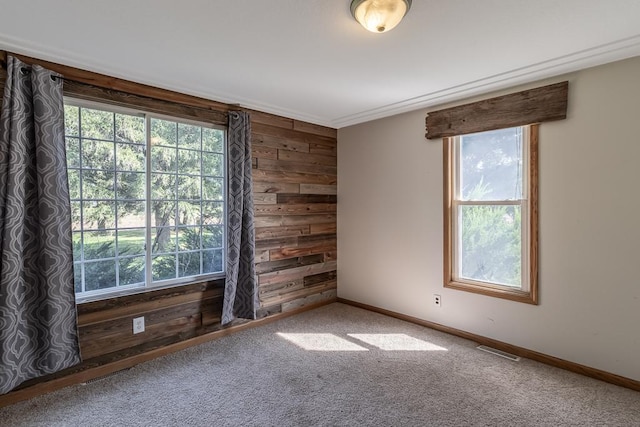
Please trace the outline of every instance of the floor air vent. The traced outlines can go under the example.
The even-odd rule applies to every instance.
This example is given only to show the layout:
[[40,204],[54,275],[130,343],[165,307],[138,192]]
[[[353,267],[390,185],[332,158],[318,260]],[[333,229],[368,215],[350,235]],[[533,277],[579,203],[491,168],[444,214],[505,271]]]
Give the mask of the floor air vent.
[[503,351],[486,346],[482,345],[481,345],[476,348],[478,349],[495,355],[517,362],[521,358],[517,356]]
[[132,368],[126,368],[121,370],[120,370],[103,376],[91,379],[85,382],[81,383],[81,385],[86,385],[98,382],[112,377],[118,375],[131,369]]

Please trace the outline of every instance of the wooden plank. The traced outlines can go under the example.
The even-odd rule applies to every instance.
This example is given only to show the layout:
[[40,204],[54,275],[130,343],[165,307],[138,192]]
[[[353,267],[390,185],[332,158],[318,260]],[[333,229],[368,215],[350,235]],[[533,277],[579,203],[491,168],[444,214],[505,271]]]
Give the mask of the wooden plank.
[[65,95],[75,98],[92,101],[100,102],[122,107],[137,108],[145,110],[152,113],[169,115],[177,117],[201,121],[221,125],[227,125],[228,122],[227,113],[178,103],[144,96],[140,96],[112,90],[67,80],[65,80],[64,87],[64,91]]
[[330,289],[320,293],[314,294],[301,298],[291,301],[283,303],[281,307],[282,312],[287,312],[300,309],[304,307],[312,306],[319,303],[331,302],[337,300],[337,293],[336,289]]
[[337,223],[335,222],[330,222],[332,223],[311,224],[310,227],[310,234],[317,234],[336,233],[337,231]]
[[[285,246],[293,246],[298,243],[299,237],[295,236],[293,237],[282,237],[270,239],[264,239],[256,241],[256,250],[262,251],[263,250],[268,250]],[[265,261],[269,261],[268,256]]]
[[294,183],[286,183],[270,181],[262,181],[256,180],[254,175],[254,179],[253,188],[254,194],[259,193],[299,193],[300,184]]
[[203,282],[177,287],[171,287],[167,288],[150,290],[143,293],[139,293],[123,296],[115,296],[94,301],[90,301],[78,303],[76,307],[78,315],[82,315],[106,309],[138,304],[138,303],[167,298],[172,298],[179,295],[190,293],[201,293],[208,290],[217,289],[222,290],[224,287],[224,279],[217,279],[210,281]]
[[255,206],[254,211],[256,216],[267,215],[309,215],[321,213],[335,214],[338,206],[335,204],[311,203],[313,204],[283,204],[263,205]]
[[305,266],[259,275],[259,284],[262,285],[274,283],[290,281],[302,278],[306,276],[322,273],[329,271],[336,270],[337,268],[337,261],[332,261],[319,264],[309,265],[311,266]]
[[331,138],[337,138],[337,129],[323,126],[295,120],[293,122],[293,129],[299,131],[303,132],[310,133]]
[[323,253],[337,250],[337,242],[334,238],[322,241],[296,245],[298,246],[284,247],[270,250],[270,259],[271,261],[317,254],[323,254]]
[[568,81],[563,82],[463,105],[436,111],[429,112],[426,119],[427,139],[433,139],[511,127],[564,119],[566,118],[568,91]]
[[[328,186],[337,184],[337,175],[331,175],[309,174],[291,172],[271,171],[258,169],[253,171],[253,177],[254,181],[263,182],[269,182],[281,184],[283,183],[296,184],[302,185],[307,184],[323,185]],[[336,194],[334,193],[318,193],[321,194]],[[313,189],[313,187],[308,187],[309,189]]]
[[305,194],[291,194],[281,193],[277,195],[277,204],[298,204],[321,203],[337,203],[337,195],[327,195]]
[[279,127],[287,129],[294,129],[294,120],[292,119],[267,113],[254,110],[247,110],[250,114],[252,125],[257,123],[266,125]]
[[97,340],[92,340],[84,343],[81,347],[81,353],[84,360],[90,359],[97,356],[117,351],[138,345],[144,342],[163,337],[174,335],[187,330],[194,330],[201,325],[201,318],[198,313],[197,315],[186,316],[156,325],[146,327],[144,332],[135,335],[131,334],[115,333],[110,336],[104,336]]
[[255,239],[258,240],[271,239],[285,237],[298,236],[308,234],[310,233],[310,225],[299,225],[297,226],[285,226],[263,227],[259,227],[255,229]]
[[314,154],[319,154],[331,156],[337,156],[337,145],[332,147],[327,145],[315,144],[309,144],[309,153]]
[[278,149],[274,147],[270,147],[263,144],[252,144],[252,157],[255,159],[266,159],[277,160]]
[[146,85],[105,75],[51,62],[12,53],[9,53],[27,64],[38,64],[50,70],[60,73],[67,79],[101,88],[110,89],[134,95],[153,98],[210,110],[222,112],[227,112],[231,107],[227,104],[206,99]]
[[274,304],[273,299],[277,297],[281,297],[291,292],[302,289],[304,288],[304,284],[303,279],[298,279],[293,281],[277,283],[269,285],[261,286],[259,289],[259,297],[260,301],[269,301],[271,298],[271,304]]
[[324,254],[320,254],[314,255],[300,257],[260,263],[256,263],[256,273],[260,274],[289,269],[307,265],[318,264],[324,262]]
[[288,160],[294,162],[309,164],[323,165],[328,166],[337,167],[337,156],[332,156],[320,154],[303,153],[291,151],[283,150],[278,150],[278,160]]
[[146,313],[166,307],[196,301],[200,301],[222,295],[223,289],[216,289],[203,292],[185,294],[163,299],[146,301],[136,304],[126,305],[89,313],[78,315],[78,326],[84,326],[103,321],[108,320],[135,315],[143,315]]
[[329,272],[317,274],[316,275],[306,276],[303,280],[304,286],[312,286],[320,283],[327,282],[335,282],[337,279],[337,271],[329,271]]
[[275,137],[292,142],[295,142],[307,144],[315,144],[333,146],[336,144],[336,139],[293,130],[285,129],[261,124],[252,125],[252,133],[262,135]]
[[336,195],[337,193],[337,185],[333,184],[318,184],[300,183],[300,194],[315,194]]
[[[295,161],[288,161],[265,159],[259,159],[258,164],[258,168],[262,170],[289,172],[308,174],[315,174],[337,176],[337,166],[330,166],[307,163],[302,163]],[[301,153],[305,155],[310,155],[306,153]]]
[[285,215],[263,216],[255,216],[254,221],[255,227],[265,227],[288,226],[311,225],[309,224],[336,222],[336,214],[314,214],[312,215]]
[[309,143],[303,142],[291,141],[281,137],[275,136],[258,134],[252,131],[252,147],[258,146],[262,146],[279,149],[309,153]]
[[261,300],[265,305],[282,304],[298,299],[310,296],[311,295],[321,293],[331,289],[336,289],[336,282],[329,282],[321,284],[287,292],[281,295],[277,295],[268,297],[263,297]]
[[324,255],[324,261],[326,262],[333,261],[337,260],[337,249],[336,251],[326,252]]
[[274,193],[258,193],[254,192],[253,195],[254,205],[265,205],[276,204],[277,202],[277,195]]
[[255,262],[258,263],[265,262],[269,261],[269,251],[270,250],[267,249],[263,250],[256,250],[255,257]]

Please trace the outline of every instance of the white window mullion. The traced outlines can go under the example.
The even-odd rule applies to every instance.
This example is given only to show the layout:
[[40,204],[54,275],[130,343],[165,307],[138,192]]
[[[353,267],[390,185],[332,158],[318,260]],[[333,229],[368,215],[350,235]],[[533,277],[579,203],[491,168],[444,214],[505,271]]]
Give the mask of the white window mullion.
[[152,240],[151,233],[152,223],[151,219],[153,214],[152,210],[151,195],[151,146],[150,117],[145,114],[145,200],[146,223],[145,238],[145,287],[149,287],[152,282]]

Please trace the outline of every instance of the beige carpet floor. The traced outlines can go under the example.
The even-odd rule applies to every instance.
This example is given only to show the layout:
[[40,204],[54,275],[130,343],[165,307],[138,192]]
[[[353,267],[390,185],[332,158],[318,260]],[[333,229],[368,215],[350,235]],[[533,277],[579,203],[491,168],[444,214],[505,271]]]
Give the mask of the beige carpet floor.
[[337,303],[260,327],[245,331],[149,362],[96,382],[71,387],[0,410],[0,425],[7,426],[413,426],[640,426],[640,393],[523,359],[516,362],[477,350],[475,343],[378,314]]

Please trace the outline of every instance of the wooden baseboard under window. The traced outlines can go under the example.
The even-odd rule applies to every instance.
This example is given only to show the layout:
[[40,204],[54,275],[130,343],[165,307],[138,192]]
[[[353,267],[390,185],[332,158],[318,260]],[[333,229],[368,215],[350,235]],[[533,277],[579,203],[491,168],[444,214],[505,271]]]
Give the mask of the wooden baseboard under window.
[[338,298],[338,302],[360,308],[392,317],[473,341],[482,345],[488,346],[508,353],[576,373],[616,385],[638,391],[640,391],[640,381],[635,380],[572,362],[527,349],[471,333],[399,313],[346,299]]

